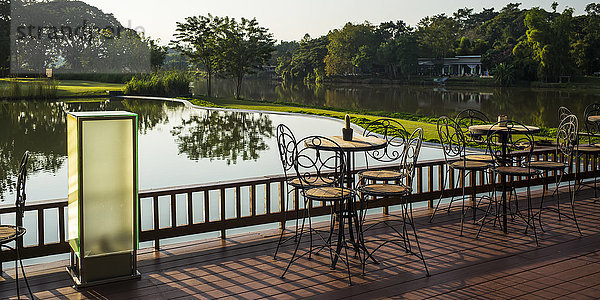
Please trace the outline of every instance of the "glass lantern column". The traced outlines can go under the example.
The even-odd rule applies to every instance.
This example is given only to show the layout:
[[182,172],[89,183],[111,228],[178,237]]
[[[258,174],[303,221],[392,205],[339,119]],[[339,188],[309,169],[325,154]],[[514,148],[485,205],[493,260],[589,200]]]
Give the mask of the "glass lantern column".
[[68,270],[78,287],[132,278],[139,278],[136,262],[136,255],[138,243],[137,217],[138,213],[137,146],[137,115],[129,112],[76,112],[67,114],[68,180],[68,238],[71,250],[71,264]]

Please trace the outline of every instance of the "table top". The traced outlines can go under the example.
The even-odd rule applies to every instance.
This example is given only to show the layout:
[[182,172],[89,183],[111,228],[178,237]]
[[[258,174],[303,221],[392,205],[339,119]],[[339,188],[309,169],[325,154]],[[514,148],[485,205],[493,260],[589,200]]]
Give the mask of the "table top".
[[510,131],[519,133],[520,132],[524,132],[528,131],[531,133],[536,133],[540,131],[539,127],[524,125],[523,126],[519,125],[515,126],[511,125],[504,127],[502,127],[497,124],[485,124],[483,125],[474,125],[469,127],[468,130],[472,132],[479,133],[487,133],[491,131],[506,131],[510,130]]
[[600,115],[594,115],[592,116],[588,116],[588,121],[593,122],[599,122],[600,120]]
[[[327,138],[338,144],[344,151],[354,152],[361,151],[367,151],[385,148],[388,142],[384,139],[372,136],[367,137],[354,135],[352,141],[345,141],[342,136],[328,136]],[[328,140],[322,140],[322,144],[318,146],[318,148],[325,149],[333,149],[337,147],[334,144]],[[306,146],[311,147],[315,147],[309,143],[310,141],[306,141]]]

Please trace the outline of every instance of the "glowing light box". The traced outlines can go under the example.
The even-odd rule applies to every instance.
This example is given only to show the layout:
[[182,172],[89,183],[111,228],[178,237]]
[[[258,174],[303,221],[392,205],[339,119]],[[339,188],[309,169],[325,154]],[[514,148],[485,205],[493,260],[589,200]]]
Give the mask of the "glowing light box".
[[137,114],[121,111],[75,112],[67,114],[68,192],[68,238],[71,250],[71,263],[68,269],[76,285],[80,287],[139,277],[137,270],[136,257],[138,245],[137,223],[138,217],[137,142]]

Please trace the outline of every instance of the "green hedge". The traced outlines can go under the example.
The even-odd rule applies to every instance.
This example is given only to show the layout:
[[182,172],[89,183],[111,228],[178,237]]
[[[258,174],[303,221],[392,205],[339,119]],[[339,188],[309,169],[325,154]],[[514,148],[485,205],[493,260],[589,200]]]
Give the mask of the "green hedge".
[[151,74],[134,76],[127,84],[125,88],[125,93],[129,95],[140,95],[163,96],[178,96],[189,95],[189,91],[190,75],[186,72],[169,71],[167,72],[155,73]]

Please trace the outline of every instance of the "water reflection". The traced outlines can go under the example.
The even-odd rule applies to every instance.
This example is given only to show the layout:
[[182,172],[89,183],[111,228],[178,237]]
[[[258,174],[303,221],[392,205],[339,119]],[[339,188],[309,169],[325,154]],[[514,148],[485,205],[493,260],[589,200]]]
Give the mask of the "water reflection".
[[[308,85],[296,82],[283,82],[248,80],[243,85],[241,94],[244,98],[268,101],[281,101],[313,106],[321,106],[344,109],[363,110],[419,114],[436,117],[444,115],[454,116],[460,111],[468,108],[481,110],[493,119],[500,114],[504,114],[516,120],[527,124],[550,127],[556,127],[558,123],[557,109],[564,105],[579,116],[583,114],[584,109],[588,104],[600,101],[600,97],[592,92],[554,89],[506,88],[464,86],[463,87],[419,86],[375,84],[342,84]],[[233,83],[228,80],[216,80],[213,86],[214,95],[221,97],[232,97]],[[204,94],[205,85],[200,82],[196,82],[194,90],[195,94]]]
[[165,102],[136,100],[112,101],[103,101],[68,102],[22,101],[0,102],[0,200],[4,201],[6,192],[12,193],[15,183],[18,166],[21,157],[25,150],[30,150],[30,155],[28,167],[29,177],[43,171],[54,175],[66,163],[66,111],[75,111],[128,110],[139,114],[138,125],[140,134],[144,134],[159,124],[168,122],[166,111],[181,107],[181,104]]
[[225,160],[227,164],[236,163],[239,158],[243,160],[255,160],[259,158],[259,152],[269,149],[265,139],[273,137],[274,128],[271,120],[267,114],[251,114],[235,112],[209,111],[201,115],[192,115],[182,121],[182,126],[175,126],[171,132],[178,146],[179,154],[186,154],[189,159],[196,161],[203,158]]

